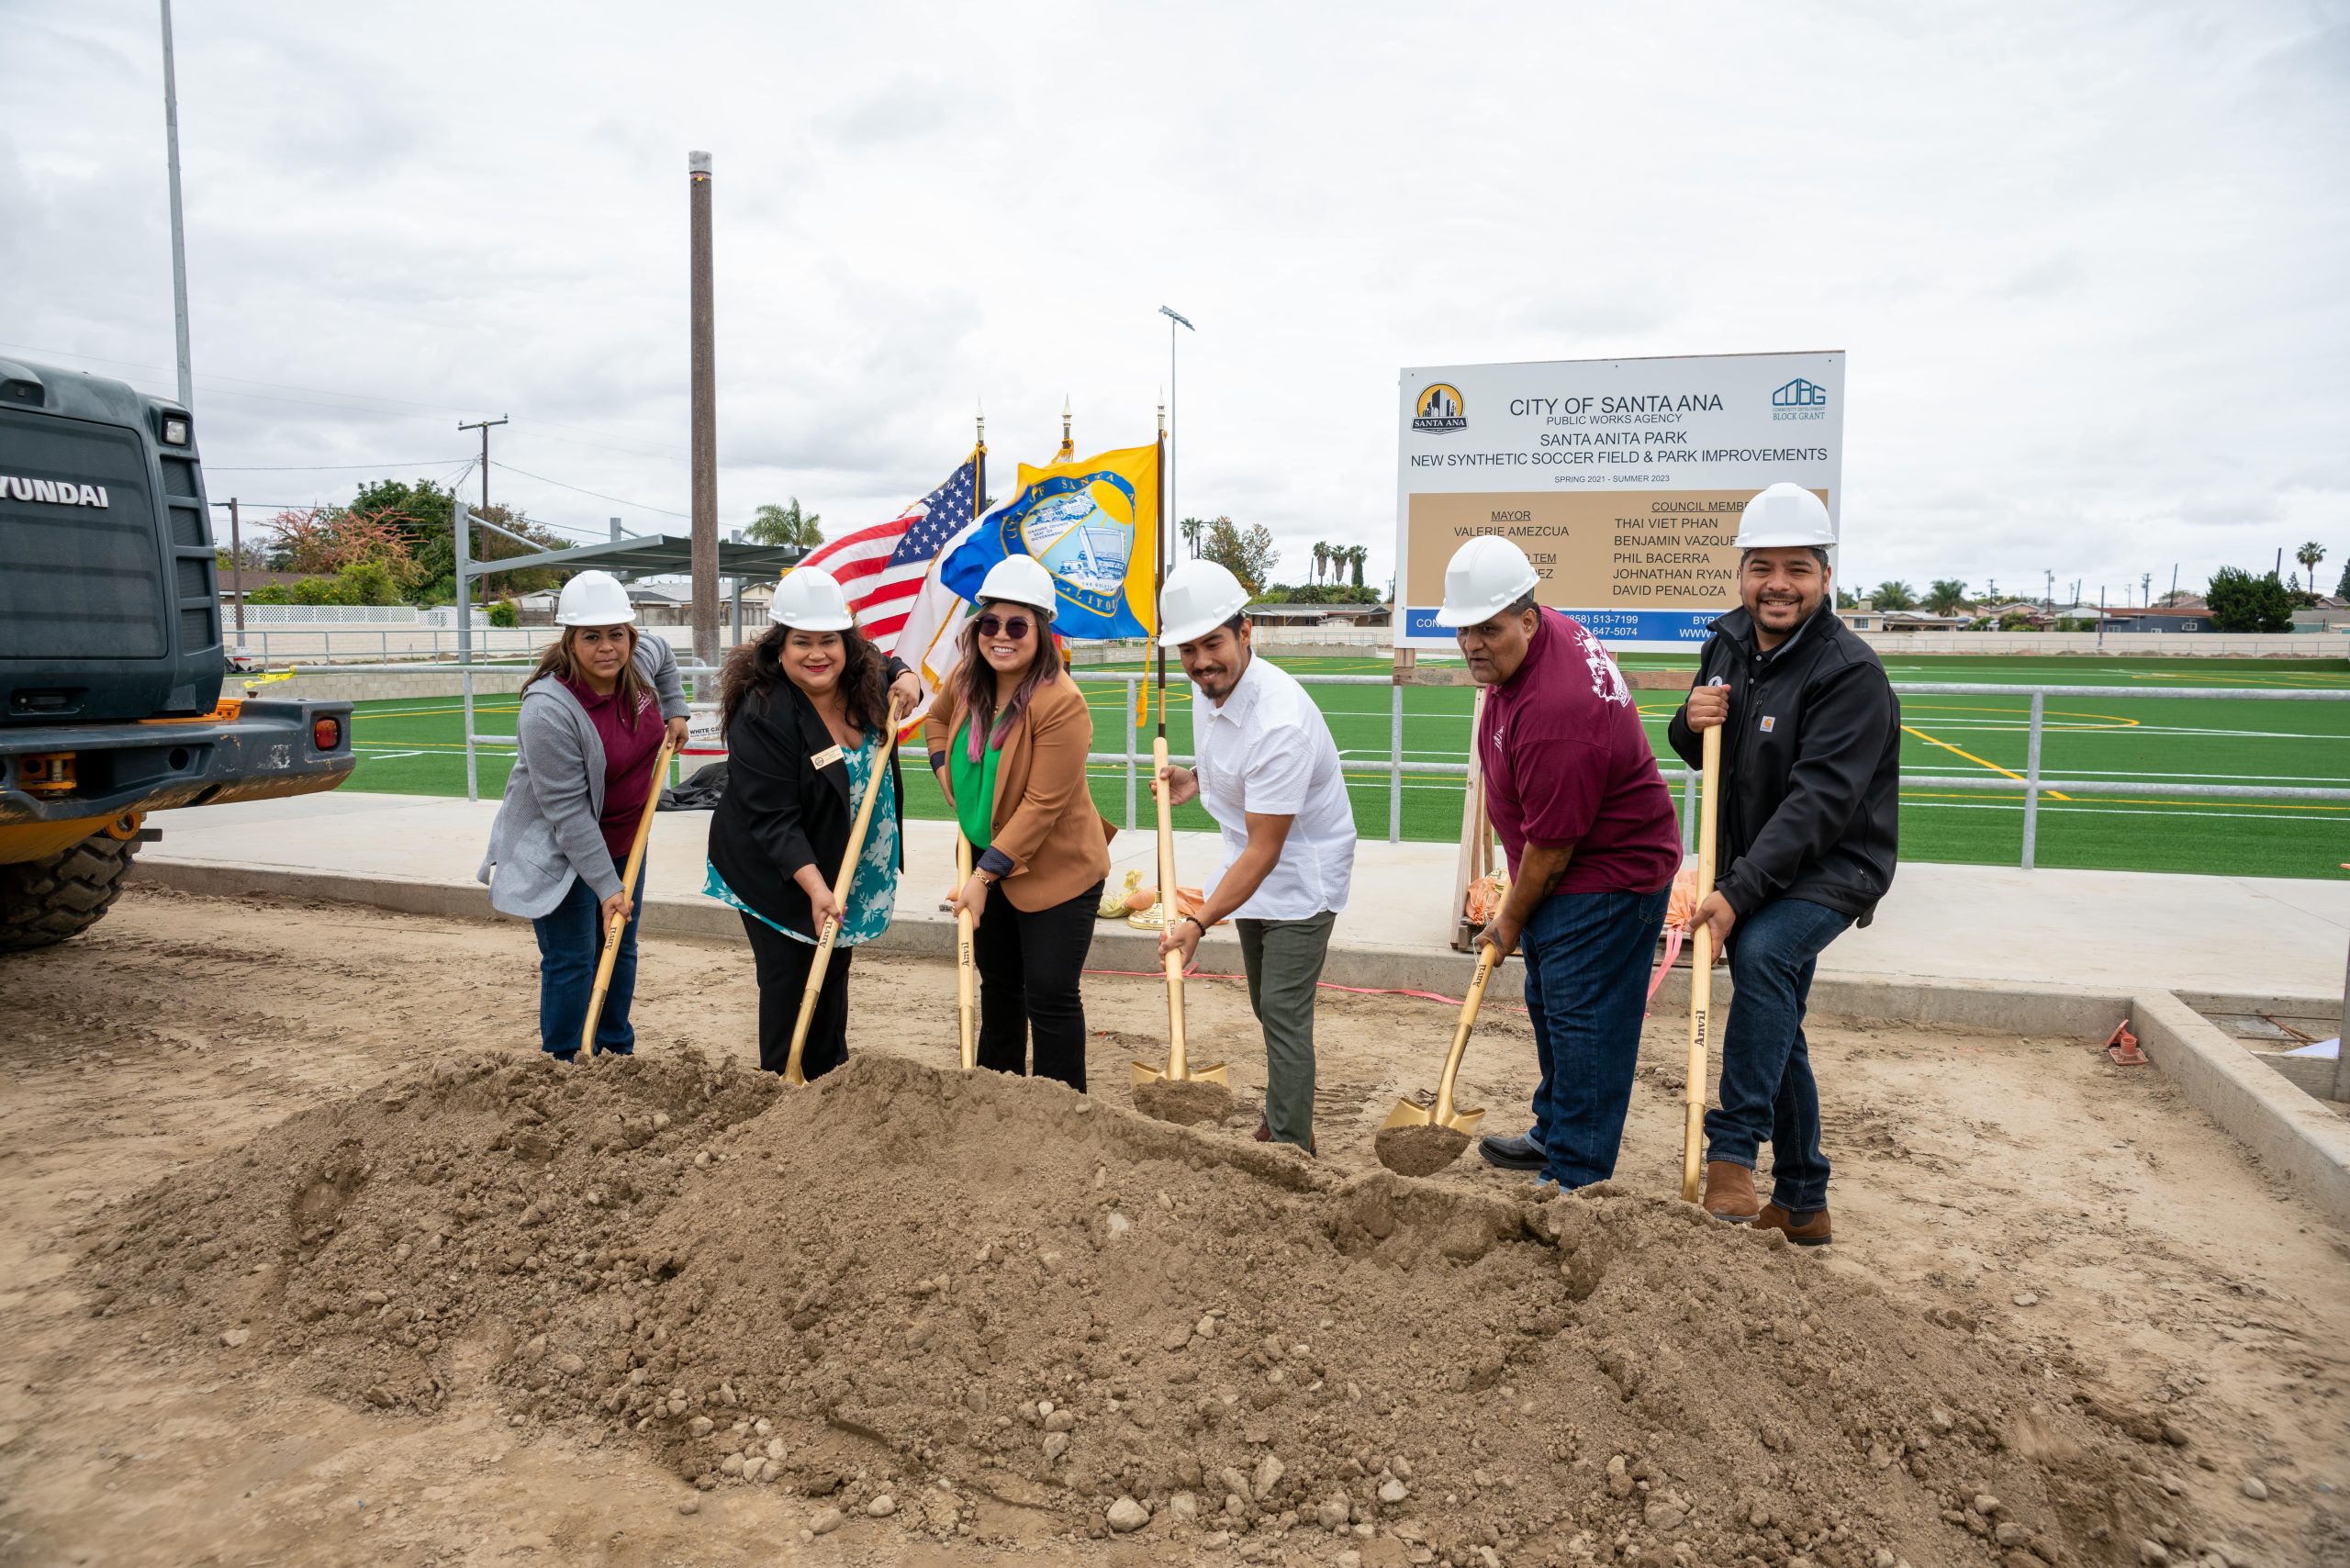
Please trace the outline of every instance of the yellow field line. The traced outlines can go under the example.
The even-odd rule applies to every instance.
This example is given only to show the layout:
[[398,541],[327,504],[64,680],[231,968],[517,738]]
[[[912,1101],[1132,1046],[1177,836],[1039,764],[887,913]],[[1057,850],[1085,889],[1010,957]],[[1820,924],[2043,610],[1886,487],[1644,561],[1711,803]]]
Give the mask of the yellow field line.
[[[2196,806],[2218,808],[2350,812],[2350,806],[2251,800],[2192,800],[2181,798],[2148,798],[2096,796],[2076,799],[2043,790],[2043,798],[2065,801],[2087,807],[2104,803],[2140,804],[2154,806]],[[1902,790],[1899,798],[1906,800],[1959,800],[1981,798],[1973,791],[1932,791]]]
[[[1979,757],[1956,746],[1930,735],[1912,726],[1905,724],[1900,727],[1904,732],[1989,770],[2020,782],[2029,782],[2024,776]],[[2046,798],[2055,801],[2065,801],[2070,798],[2054,790],[2043,790]]]

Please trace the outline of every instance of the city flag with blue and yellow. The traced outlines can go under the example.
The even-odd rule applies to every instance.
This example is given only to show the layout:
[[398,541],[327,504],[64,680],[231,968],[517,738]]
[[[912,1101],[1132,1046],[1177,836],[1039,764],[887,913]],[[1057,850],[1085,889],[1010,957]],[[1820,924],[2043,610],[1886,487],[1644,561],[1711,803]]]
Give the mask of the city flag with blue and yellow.
[[1055,580],[1058,598],[1053,631],[1064,639],[1091,640],[1152,635],[1156,625],[1154,585],[1158,543],[1158,449],[1157,444],[1113,451],[1041,467],[1019,465],[1017,490],[1011,500],[989,511],[945,561],[940,578],[962,599],[974,602],[988,570],[1009,556],[1026,554],[1043,565]]

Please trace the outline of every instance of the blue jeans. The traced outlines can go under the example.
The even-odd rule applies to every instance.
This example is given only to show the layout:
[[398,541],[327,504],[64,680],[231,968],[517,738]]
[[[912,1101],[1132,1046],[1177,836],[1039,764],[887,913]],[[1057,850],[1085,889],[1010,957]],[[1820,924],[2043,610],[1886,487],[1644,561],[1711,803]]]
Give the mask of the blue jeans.
[[[576,1052],[580,1043],[601,951],[600,902],[584,878],[576,878],[554,910],[532,921],[541,954],[540,1024],[543,1051],[563,1057]],[[594,1051],[632,1052],[634,1037],[630,1014],[637,964],[637,942],[644,873],[642,866],[631,913],[622,934],[597,1029]]]
[[1721,1036],[1720,1108],[1705,1116],[1708,1159],[1755,1167],[1761,1142],[1767,1139],[1773,1147],[1773,1202],[1793,1215],[1809,1214],[1826,1208],[1830,1167],[1821,1149],[1819,1104],[1802,1026],[1818,954],[1851,924],[1851,917],[1809,901],[1785,897],[1765,903],[1734,925],[1727,946],[1735,992]]
[[1546,1177],[1571,1190],[1608,1179],[1615,1168],[1637,1065],[1650,967],[1667,908],[1669,888],[1648,894],[1619,892],[1552,895],[1537,909],[1523,933],[1520,947],[1526,965],[1525,997],[1535,1036],[1540,1077],[1533,1103],[1534,1135],[1547,1153]]

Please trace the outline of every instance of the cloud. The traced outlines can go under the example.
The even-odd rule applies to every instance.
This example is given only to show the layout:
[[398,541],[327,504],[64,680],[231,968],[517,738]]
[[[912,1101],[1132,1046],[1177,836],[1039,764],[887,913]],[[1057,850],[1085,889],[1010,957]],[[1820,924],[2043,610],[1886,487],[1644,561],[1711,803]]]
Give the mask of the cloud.
[[[2188,580],[2331,528],[2348,556],[2350,265],[2350,26],[2286,0],[1880,12],[1794,0],[1758,13],[1666,2],[1632,15],[1526,4],[1438,11],[1372,1],[1333,27],[1327,14],[1204,0],[1180,17],[1115,8],[700,6],[688,25],[617,0],[576,0],[552,27],[542,11],[434,0],[361,8],[225,0],[177,13],[197,403],[207,460],[224,467],[432,459],[453,471],[478,448],[457,420],[509,413],[492,455],[621,505],[493,469],[494,492],[583,528],[688,510],[686,151],[714,152],[722,521],[794,493],[840,526],[902,506],[963,458],[984,398],[997,490],[1055,447],[1067,395],[1083,450],[1147,442],[1169,371],[1165,302],[1200,323],[1180,346],[1180,510],[1269,524],[1294,577],[1315,538],[1371,542],[1369,581],[1392,573],[1398,367],[1489,361],[1841,347],[1852,356],[1845,471],[1849,568],[1870,577],[2125,579],[2179,562]],[[0,338],[168,389],[173,351],[153,10],[120,3],[9,9],[0,26]],[[272,474],[273,501],[348,494],[350,473]]]

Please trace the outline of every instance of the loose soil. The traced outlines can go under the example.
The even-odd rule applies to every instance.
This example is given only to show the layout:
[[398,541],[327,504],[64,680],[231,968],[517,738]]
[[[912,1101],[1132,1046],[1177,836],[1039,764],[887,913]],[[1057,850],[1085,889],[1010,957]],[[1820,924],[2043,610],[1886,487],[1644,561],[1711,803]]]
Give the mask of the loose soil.
[[[89,940],[0,964],[0,1064],[11,1076],[0,1176],[9,1337],[0,1349],[0,1562],[791,1562],[1200,1561],[1897,1564],[2344,1562],[2344,1363],[2323,1317],[2350,1282],[2350,1247],[2276,1193],[2159,1078],[2070,1044],[1828,1024],[1817,1028],[1841,1242],[1813,1255],[1710,1223],[1677,1202],[1679,1020],[1655,1020],[1617,1182],[1551,1203],[1473,1159],[1418,1182],[1377,1168],[1371,1134],[1427,1067],[1428,1004],[1332,995],[1317,1102],[1321,1160],[1226,1126],[1177,1127],[1043,1082],[951,1071],[953,1027],[952,966],[882,958],[857,965],[851,1064],[797,1092],[751,1069],[755,997],[739,947],[646,942],[637,1058],[559,1070],[529,1050],[534,990],[528,929],[312,906],[193,900],[138,890]],[[1096,1081],[1115,1081],[1163,1002],[1150,981],[1089,981]],[[1533,1073],[1524,1019],[1492,1007],[1463,1077],[1489,1106],[1522,1103]],[[1203,1039],[1248,1040],[1245,991],[1202,984],[1190,996]],[[1262,1056],[1232,1049],[1241,1122],[1253,1126]]]
[[1431,1123],[1382,1128],[1373,1137],[1375,1158],[1387,1169],[1408,1177],[1427,1177],[1452,1164],[1468,1147],[1471,1139],[1456,1128]]

